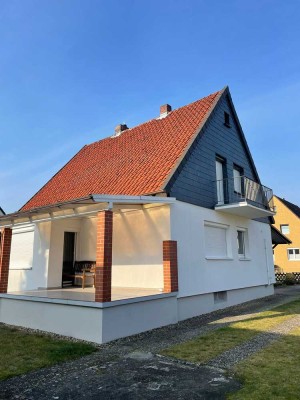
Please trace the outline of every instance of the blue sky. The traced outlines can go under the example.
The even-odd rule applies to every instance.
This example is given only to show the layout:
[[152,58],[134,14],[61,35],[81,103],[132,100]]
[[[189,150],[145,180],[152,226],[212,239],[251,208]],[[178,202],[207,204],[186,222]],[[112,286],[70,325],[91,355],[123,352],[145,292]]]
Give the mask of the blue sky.
[[136,0],[0,0],[0,204],[6,212],[12,212],[21,207],[48,179],[84,145],[112,134],[116,125],[123,122],[133,126],[157,116],[161,104],[168,103],[176,108],[229,85],[234,102],[262,181],[279,195],[300,205],[299,164],[300,122],[300,1],[254,0],[250,1]]

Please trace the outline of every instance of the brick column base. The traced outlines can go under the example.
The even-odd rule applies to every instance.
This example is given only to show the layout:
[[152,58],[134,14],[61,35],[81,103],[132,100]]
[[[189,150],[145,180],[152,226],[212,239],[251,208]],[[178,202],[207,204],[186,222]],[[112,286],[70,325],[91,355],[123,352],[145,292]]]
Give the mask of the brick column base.
[[112,265],[112,243],[113,221],[113,211],[101,211],[98,213],[97,226],[97,247],[96,256],[95,279],[95,302],[107,302],[111,301],[111,287]]
[[169,240],[163,242],[163,261],[164,283],[164,292],[167,293],[178,291],[178,274],[177,251],[177,241]]
[[8,284],[9,266],[11,247],[12,233],[12,229],[8,228],[4,228],[0,233],[0,293],[7,293]]

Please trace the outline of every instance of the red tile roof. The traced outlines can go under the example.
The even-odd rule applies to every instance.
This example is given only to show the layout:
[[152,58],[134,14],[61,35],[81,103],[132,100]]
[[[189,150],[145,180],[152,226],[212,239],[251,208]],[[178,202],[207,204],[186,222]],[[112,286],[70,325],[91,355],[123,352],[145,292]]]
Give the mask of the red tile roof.
[[120,136],[112,138],[107,138],[83,147],[54,177],[22,207],[22,211],[83,197],[92,194],[144,195],[163,191],[168,180],[176,169],[185,153],[198,133],[199,128],[204,123],[223,91],[219,91],[202,99],[169,113],[167,117],[160,119],[155,119],[125,131]]

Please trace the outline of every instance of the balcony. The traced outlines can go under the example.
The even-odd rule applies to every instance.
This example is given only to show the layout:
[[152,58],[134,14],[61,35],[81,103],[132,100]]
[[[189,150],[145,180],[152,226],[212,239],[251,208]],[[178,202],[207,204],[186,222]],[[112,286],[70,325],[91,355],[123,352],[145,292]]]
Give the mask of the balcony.
[[217,196],[215,210],[251,219],[261,218],[275,215],[275,209],[273,201],[273,193],[272,189],[266,187],[244,176],[241,176],[236,178],[219,180],[216,181],[216,190]]

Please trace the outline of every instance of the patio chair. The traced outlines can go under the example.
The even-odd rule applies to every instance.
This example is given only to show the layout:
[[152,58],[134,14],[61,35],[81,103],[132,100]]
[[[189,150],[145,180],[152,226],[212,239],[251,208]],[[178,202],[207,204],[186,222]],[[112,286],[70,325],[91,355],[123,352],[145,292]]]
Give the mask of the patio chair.
[[74,268],[74,282],[76,278],[83,280],[82,281],[82,289],[86,288],[85,287],[87,277],[92,277],[93,279],[93,286],[95,286],[95,268],[96,262],[94,261],[75,261]]

